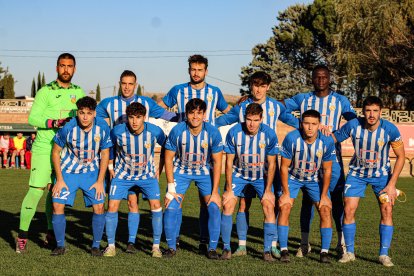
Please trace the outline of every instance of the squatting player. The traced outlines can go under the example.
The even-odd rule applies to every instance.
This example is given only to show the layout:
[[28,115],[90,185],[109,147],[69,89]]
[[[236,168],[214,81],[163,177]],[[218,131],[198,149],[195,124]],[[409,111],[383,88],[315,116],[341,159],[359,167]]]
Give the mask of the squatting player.
[[196,98],[188,101],[185,108],[187,121],[177,124],[171,131],[166,142],[165,165],[168,187],[167,193],[165,197],[165,204],[166,208],[164,216],[164,227],[168,248],[165,253],[165,257],[173,257],[176,253],[176,236],[178,224],[177,212],[180,207],[182,201],[185,193],[189,187],[191,182],[194,181],[204,202],[207,206],[208,216],[208,223],[209,243],[207,257],[211,259],[218,259],[216,249],[220,233],[220,211],[221,201],[219,193],[219,183],[221,171],[222,153],[223,148],[221,135],[217,128],[203,121],[207,107],[207,104],[201,99]]
[[[146,107],[145,121],[148,122],[149,117],[165,119],[167,121],[177,121],[178,117],[177,114],[168,111],[156,104],[156,102],[150,98],[144,96],[136,95],[135,93],[137,85],[137,78],[135,73],[129,70],[124,70],[120,77],[121,95],[103,99],[99,104],[97,108],[97,117],[104,118],[110,126],[112,128],[119,124],[128,122],[126,113],[126,109],[131,103],[138,102]],[[137,252],[135,245],[140,220],[140,216],[138,202],[138,195],[133,189],[128,192],[128,205],[129,209],[128,218],[128,225],[129,237],[126,252],[132,254]],[[159,165],[163,166],[162,161]]]
[[[230,109],[230,107],[225,100],[221,91],[219,88],[208,83],[206,83],[205,78],[208,73],[208,59],[201,55],[195,55],[188,57],[188,71],[190,78],[190,82],[174,85],[163,99],[163,101],[160,106],[172,108],[176,104],[182,121],[185,119],[185,107],[188,101],[195,98],[198,98],[206,102],[207,106],[205,114],[204,121],[215,125],[216,108],[226,114]],[[199,249],[201,253],[206,253],[208,240],[208,212],[201,194],[200,197],[200,212],[199,216],[200,228],[200,242]],[[177,223],[177,246],[179,243],[179,235],[182,218],[182,210],[180,207],[177,211],[178,220]]]
[[[155,171],[154,161],[154,148],[157,143],[163,147],[166,139],[164,132],[158,126],[145,122],[147,110],[142,103],[132,102],[126,109],[126,113],[128,122],[115,126],[111,133],[112,140],[114,144],[113,153],[111,156],[111,161],[115,160],[115,165],[110,164],[109,169],[113,175],[109,192],[109,206],[106,215],[106,234],[108,238],[108,246],[104,252],[104,256],[112,257],[116,255],[115,242],[115,236],[118,220],[118,211],[121,200],[125,198],[131,188],[137,188],[148,198],[152,215],[153,238],[152,257],[163,257],[159,247],[162,230],[162,208],[160,202],[160,192],[158,178],[160,171]],[[162,166],[158,169],[162,170]]]
[[[382,101],[377,97],[373,96],[368,96],[363,103],[363,110],[364,118],[353,119],[346,124],[333,135],[337,142],[341,142],[351,137],[355,151],[349,165],[349,171],[346,179],[344,192],[345,212],[343,224],[343,230],[347,249],[347,253],[338,261],[342,263],[350,262],[355,260],[354,242],[356,230],[355,214],[361,197],[364,197],[366,186],[370,184],[377,198],[383,193],[388,194],[389,202],[379,203],[381,218],[379,228],[380,238],[379,262],[385,266],[393,266],[391,259],[388,255],[388,251],[391,244],[394,229],[392,218],[392,211],[396,196],[396,184],[404,165],[405,153],[403,143],[399,131],[395,125],[387,121],[380,118],[382,105]],[[389,155],[390,145],[396,156],[396,162],[393,171],[391,169]]]
[[[62,127],[70,118],[75,116],[76,106],[77,100],[85,96],[84,91],[78,86],[71,83],[71,80],[76,70],[76,62],[74,56],[68,53],[63,53],[58,57],[56,69],[58,75],[56,80],[41,88],[37,93],[30,112],[28,120],[30,125],[37,127],[37,136],[32,148],[32,160],[36,160],[31,169],[29,184],[29,189],[22,203],[20,215],[20,221],[19,232],[16,244],[16,253],[25,253],[27,250],[28,232],[31,221],[36,211],[37,205],[41,198],[46,187],[50,188],[52,168],[51,155],[53,143],[53,139],[58,129]],[[48,233],[46,237],[45,243],[54,242],[52,219],[52,204],[51,189],[49,192],[46,201],[46,213],[48,225]]]
[[[328,68],[324,65],[316,65],[312,71],[312,82],[314,87],[314,91],[298,94],[288,99],[284,100],[287,112],[298,111],[302,114],[307,110],[317,110],[321,115],[321,127],[324,131],[329,133],[338,129],[340,124],[341,115],[348,121],[356,117],[355,111],[346,97],[330,90],[330,73]],[[333,206],[332,211],[338,237],[336,250],[341,256],[345,248],[342,235],[343,201],[344,176],[340,145],[339,142],[336,146],[337,159],[332,162],[332,175],[329,190]],[[302,257],[310,252],[309,237],[310,227],[313,215],[312,201],[306,192],[304,193],[300,215],[301,233],[301,244],[296,255],[298,257]],[[299,121],[296,127],[299,128]]]
[[[284,105],[278,101],[267,96],[267,93],[270,88],[271,82],[272,81],[270,75],[262,71],[254,72],[250,77],[250,89],[252,95],[238,105],[235,105],[228,113],[217,118],[216,122],[216,126],[219,127],[232,124],[237,122],[241,123],[245,122],[245,112],[247,107],[252,103],[260,104],[263,110],[262,123],[270,127],[276,134],[278,120],[292,126],[296,126],[297,122],[296,118],[291,113],[287,113]],[[240,200],[239,209],[237,213],[236,220],[237,233],[239,240],[239,245],[236,251],[232,256],[242,256],[247,254],[246,245],[249,216],[249,209],[251,205],[252,198],[256,197],[256,193],[254,189],[251,185],[247,185],[243,192],[240,195]],[[280,183],[278,159],[276,157],[276,170],[274,180],[274,184],[275,192],[280,189]],[[276,258],[280,258],[280,253],[277,248],[277,230],[272,245],[272,253]],[[278,209],[276,206],[275,213],[277,214]]]
[[231,128],[227,134],[225,147],[226,157],[226,180],[225,191],[223,195],[223,210],[221,222],[221,232],[224,248],[221,259],[226,260],[231,259],[231,253],[230,242],[232,226],[232,216],[238,197],[247,185],[252,185],[261,200],[264,216],[264,251],[263,258],[266,262],[274,260],[270,251],[276,229],[276,220],[274,211],[275,203],[275,197],[273,193],[273,183],[276,167],[276,157],[278,153],[278,142],[277,137],[273,129],[262,123],[263,115],[263,108],[258,103],[250,103],[246,109],[244,122],[236,125]]
[[52,256],[57,256],[65,254],[66,250],[65,245],[65,238],[66,220],[64,211],[65,205],[69,206],[73,206],[77,190],[83,190],[85,206],[93,208],[92,225],[93,239],[91,253],[92,256],[102,256],[100,249],[100,245],[105,223],[104,205],[105,191],[104,185],[105,175],[109,160],[109,151],[112,146],[110,135],[110,130],[105,121],[99,118],[95,118],[97,102],[91,97],[85,97],[77,100],[77,117],[74,118],[58,131],[54,139],[54,144],[52,152],[52,160],[56,175],[56,182],[53,186],[53,217],[52,221],[57,244],[57,246],[51,253]]

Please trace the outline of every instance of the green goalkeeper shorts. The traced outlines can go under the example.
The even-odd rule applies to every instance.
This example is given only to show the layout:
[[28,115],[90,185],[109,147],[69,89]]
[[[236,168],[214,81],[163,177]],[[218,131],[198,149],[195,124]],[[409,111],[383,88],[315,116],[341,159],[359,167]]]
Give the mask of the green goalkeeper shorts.
[[32,153],[32,158],[31,156],[32,163],[30,176],[29,185],[30,186],[37,188],[44,188],[50,183],[52,183],[52,179],[51,176],[52,172],[52,168],[51,153],[47,154],[40,154]]

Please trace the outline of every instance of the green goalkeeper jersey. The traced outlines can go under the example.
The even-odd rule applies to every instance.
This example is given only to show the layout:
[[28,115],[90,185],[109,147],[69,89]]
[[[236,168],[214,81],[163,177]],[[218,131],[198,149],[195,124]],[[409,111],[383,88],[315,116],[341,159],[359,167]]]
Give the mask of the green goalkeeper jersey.
[[41,88],[36,94],[29,116],[29,124],[37,128],[37,135],[32,148],[33,153],[50,154],[53,146],[53,138],[58,129],[53,129],[47,128],[47,120],[51,119],[54,120],[63,119],[76,116],[76,101],[85,96],[84,91],[78,86],[71,83],[68,88],[62,88],[56,80]]

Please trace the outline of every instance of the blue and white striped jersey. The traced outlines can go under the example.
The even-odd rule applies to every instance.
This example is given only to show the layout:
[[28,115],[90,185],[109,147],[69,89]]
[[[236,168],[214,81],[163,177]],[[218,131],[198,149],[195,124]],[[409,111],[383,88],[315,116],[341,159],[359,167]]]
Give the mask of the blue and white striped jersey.
[[208,122],[214,125],[215,123],[215,112],[216,108],[221,111],[224,111],[228,106],[227,102],[226,102],[220,89],[212,85],[206,83],[204,88],[199,90],[193,89],[189,83],[185,83],[174,86],[164,97],[163,100],[165,104],[170,108],[177,104],[178,108],[178,113],[180,114],[181,120],[185,120],[185,106],[190,99],[197,98],[201,99],[206,102],[207,106],[206,114],[204,120],[206,122]]
[[[279,119],[286,124],[295,127],[297,126],[297,120],[290,112],[286,112],[286,109],[284,105],[275,99],[267,97],[266,96],[266,100],[260,105],[263,109],[263,124],[267,125],[276,132],[277,128],[277,122]],[[251,96],[245,101],[239,105],[235,105],[228,113],[221,116],[217,118],[216,122],[216,126],[219,127],[232,124],[237,122],[241,123],[245,122],[245,111],[248,105],[254,102]]]
[[147,110],[146,115],[145,121],[148,121],[149,117],[160,118],[164,114],[165,110],[161,107],[153,100],[149,97],[135,95],[129,99],[126,99],[121,96],[116,96],[103,99],[98,105],[96,110],[97,114],[97,117],[105,119],[109,117],[111,130],[115,126],[122,123],[127,123],[126,108],[133,102],[137,102],[143,104]]
[[262,123],[259,128],[258,132],[253,136],[247,134],[243,129],[243,123],[239,123],[232,127],[227,134],[225,147],[224,149],[227,154],[235,154],[233,166],[233,171],[237,177],[250,181],[254,181],[258,179],[263,179],[267,172],[267,155],[278,155],[278,140],[274,130]]
[[295,130],[287,134],[282,144],[281,151],[281,156],[292,161],[289,170],[289,178],[294,180],[303,181],[309,181],[318,182],[318,171],[322,166],[322,162],[333,161],[336,159],[336,152],[333,138],[329,136],[325,136],[320,132],[319,132],[316,140],[311,144],[306,143],[302,137],[300,130]]
[[223,149],[222,137],[218,129],[212,125],[204,122],[201,131],[197,136],[192,135],[186,122],[181,122],[172,129],[168,137],[165,148],[168,150],[176,152],[174,160],[174,172],[179,172],[179,174],[198,175],[209,175],[211,156],[212,154],[221,152]]
[[114,168],[115,178],[126,180],[144,180],[150,178],[154,178],[155,174],[154,155],[154,148],[157,143],[162,146],[164,146],[166,140],[166,136],[160,127],[146,122],[144,125],[144,131],[137,135],[131,133],[126,123],[117,125],[111,132],[111,138],[114,145],[114,150],[115,154],[110,155],[112,160],[115,156],[115,163]]
[[112,147],[112,144],[110,136],[110,130],[108,124],[103,119],[95,118],[93,123],[93,127],[87,132],[81,129],[78,124],[77,118],[75,117],[70,120],[65,126],[58,131],[54,138],[54,142],[62,148],[61,159],[61,168],[62,172],[78,174],[99,170],[100,154],[101,150]]
[[355,152],[349,164],[350,169],[349,174],[353,176],[368,178],[385,176],[391,173],[390,159],[389,158],[390,143],[401,141],[401,136],[399,130],[395,125],[388,121],[380,119],[380,123],[377,129],[373,131],[364,128],[365,122],[365,118],[356,118],[347,123],[337,131],[334,134],[338,142],[341,142],[351,137],[354,146]]

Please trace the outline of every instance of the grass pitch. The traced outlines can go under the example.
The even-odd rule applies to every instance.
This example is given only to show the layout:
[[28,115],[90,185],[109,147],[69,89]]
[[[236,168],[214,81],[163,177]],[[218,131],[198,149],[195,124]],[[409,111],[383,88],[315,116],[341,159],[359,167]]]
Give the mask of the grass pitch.
[[[66,245],[70,251],[65,255],[58,257],[50,257],[50,250],[42,247],[46,226],[44,211],[45,196],[41,201],[30,229],[29,252],[25,255],[16,254],[14,240],[17,235],[21,202],[27,190],[29,172],[25,170],[0,170],[0,257],[1,269],[0,274],[5,275],[46,274],[116,274],[120,275],[129,274],[237,274],[260,275],[265,274],[322,275],[391,274],[414,275],[414,191],[413,178],[401,178],[397,186],[407,193],[407,203],[397,203],[394,209],[394,218],[395,230],[390,254],[396,267],[386,268],[378,264],[379,232],[379,209],[370,187],[366,191],[367,197],[362,200],[357,215],[357,225],[356,248],[357,261],[347,264],[338,264],[334,250],[337,238],[335,230],[331,246],[331,264],[323,265],[318,262],[320,249],[319,220],[316,215],[312,227],[310,240],[312,247],[312,253],[303,259],[294,257],[300,237],[299,220],[300,199],[299,197],[292,211],[289,244],[291,255],[291,264],[283,264],[278,261],[271,263],[265,263],[261,260],[263,244],[263,217],[259,201],[254,199],[250,213],[250,226],[248,238],[248,256],[235,258],[227,262],[210,260],[198,254],[198,214],[199,206],[196,187],[192,186],[187,193],[183,209],[183,222],[181,230],[181,248],[174,259],[153,259],[150,255],[152,238],[150,213],[148,203],[140,200],[141,219],[137,242],[139,253],[135,255],[124,254],[127,238],[127,207],[125,202],[121,205],[117,235],[117,255],[113,258],[94,258],[89,255],[91,240],[91,210],[84,207],[81,194],[78,195],[74,208],[67,208],[67,218]],[[237,247],[235,228],[233,226],[233,250]],[[165,176],[162,176],[161,191],[165,190]],[[162,242],[161,246],[165,248],[166,244]]]

